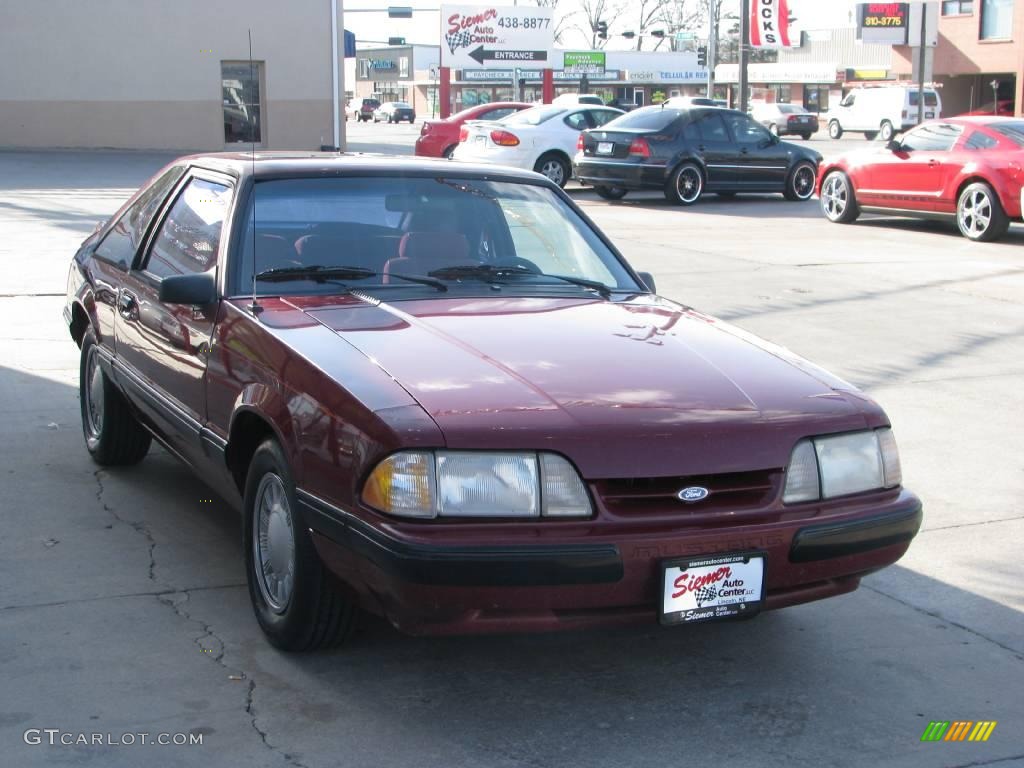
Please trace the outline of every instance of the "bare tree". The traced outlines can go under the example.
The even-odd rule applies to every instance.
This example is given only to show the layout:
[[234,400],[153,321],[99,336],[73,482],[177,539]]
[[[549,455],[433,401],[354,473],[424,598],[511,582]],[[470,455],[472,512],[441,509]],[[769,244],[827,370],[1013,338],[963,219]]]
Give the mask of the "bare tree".
[[554,42],[560,43],[565,32],[571,28],[570,20],[579,11],[571,11],[567,13],[559,13],[559,7],[565,5],[561,0],[533,0],[533,3],[538,7],[551,9],[552,14],[555,26],[554,33]]
[[604,48],[608,40],[599,38],[597,31],[599,22],[604,21],[611,27],[621,12],[619,5],[613,0],[578,0],[579,10],[572,15],[577,16],[576,21],[571,27],[579,32],[588,42],[591,49],[597,49]]

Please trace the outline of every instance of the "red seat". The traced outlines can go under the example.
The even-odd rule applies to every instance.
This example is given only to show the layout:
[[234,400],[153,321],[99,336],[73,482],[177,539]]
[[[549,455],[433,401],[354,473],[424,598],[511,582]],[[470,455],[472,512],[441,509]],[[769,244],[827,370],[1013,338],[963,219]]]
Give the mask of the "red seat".
[[389,275],[392,271],[409,275],[428,275],[431,271],[452,266],[471,266],[475,263],[469,259],[469,244],[464,234],[452,232],[427,232],[419,231],[406,233],[399,243],[399,257],[386,261],[383,271],[383,283],[390,283]]

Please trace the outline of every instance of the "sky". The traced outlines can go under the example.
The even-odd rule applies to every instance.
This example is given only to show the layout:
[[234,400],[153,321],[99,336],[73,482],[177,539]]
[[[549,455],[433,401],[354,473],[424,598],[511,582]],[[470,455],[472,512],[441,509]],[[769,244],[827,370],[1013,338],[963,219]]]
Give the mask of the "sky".
[[[355,33],[361,48],[371,43],[385,43],[390,36],[405,37],[408,43],[438,44],[440,26],[439,5],[438,1],[409,0],[350,0],[342,3],[345,9],[380,9],[380,13],[346,13],[344,20],[345,28]],[[788,0],[791,13],[798,18],[798,26],[809,29],[846,25],[853,0]],[[424,9],[433,9],[415,13],[412,20],[388,19],[383,11],[390,5],[400,4]],[[577,33],[569,33],[565,38],[562,45],[570,47],[584,45],[584,39]],[[559,12],[571,11],[578,7],[578,0],[559,0]],[[609,48],[631,47],[629,41],[621,40],[609,43]],[[495,5],[513,5],[512,0],[496,0]],[[722,0],[728,5],[739,6],[738,0]],[[523,0],[522,5],[532,4],[527,0]]]

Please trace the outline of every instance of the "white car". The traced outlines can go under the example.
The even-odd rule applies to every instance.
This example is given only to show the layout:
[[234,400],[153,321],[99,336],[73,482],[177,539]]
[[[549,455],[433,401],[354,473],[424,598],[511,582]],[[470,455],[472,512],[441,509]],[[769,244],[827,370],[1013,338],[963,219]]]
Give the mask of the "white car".
[[598,127],[623,114],[621,110],[584,104],[564,105],[553,104],[530,108],[508,116],[499,121],[481,121],[465,124],[460,133],[460,141],[452,156],[454,160],[519,167],[539,172],[563,187],[571,176],[571,158],[575,153],[580,134],[583,130]]
[[[862,131],[867,139],[872,140],[877,137],[888,142],[896,132],[908,129],[917,124],[918,112],[918,87],[911,85],[886,85],[853,88],[836,108],[831,109],[822,117],[826,122],[830,138],[839,139],[845,131]],[[942,113],[941,97],[935,88],[926,87],[924,91],[924,120],[939,119]]]

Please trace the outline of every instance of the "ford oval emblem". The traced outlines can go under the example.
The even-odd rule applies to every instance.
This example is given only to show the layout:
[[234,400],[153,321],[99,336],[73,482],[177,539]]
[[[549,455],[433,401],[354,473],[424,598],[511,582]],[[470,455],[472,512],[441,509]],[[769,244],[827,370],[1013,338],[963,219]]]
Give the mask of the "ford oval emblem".
[[682,489],[677,493],[677,497],[682,501],[688,503],[692,503],[700,501],[708,497],[710,492],[707,488],[696,486],[692,486]]

